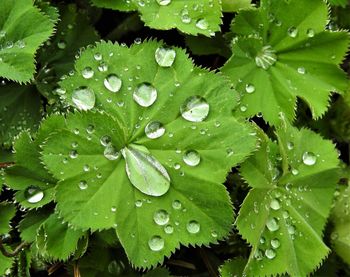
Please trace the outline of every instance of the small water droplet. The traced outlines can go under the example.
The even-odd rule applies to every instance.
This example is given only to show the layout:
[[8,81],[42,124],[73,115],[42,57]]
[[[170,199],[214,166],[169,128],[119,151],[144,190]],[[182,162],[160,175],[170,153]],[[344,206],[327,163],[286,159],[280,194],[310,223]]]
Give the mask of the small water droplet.
[[170,4],[171,2],[171,0],[156,0],[159,5],[162,6],[166,6]]
[[276,255],[275,251],[272,249],[266,249],[265,252],[265,256],[269,259],[274,259]]
[[175,60],[176,56],[176,52],[174,49],[168,48],[159,47],[155,52],[155,59],[158,65],[162,67],[171,67],[173,64]]
[[272,239],[271,242],[271,246],[275,249],[279,248],[280,246],[280,241],[277,239]]
[[315,31],[311,28],[310,27],[307,31],[307,36],[311,38],[312,37],[314,37],[315,33]]
[[85,67],[82,71],[82,75],[85,79],[89,79],[93,77],[94,76],[94,72],[92,68],[90,67]]
[[192,96],[188,98],[187,98],[183,104],[181,105],[180,110],[182,117],[187,120],[193,122],[200,122],[204,121],[207,117],[209,113],[209,105],[205,99],[203,97],[199,96]]
[[306,73],[306,69],[303,67],[298,67],[297,71],[299,72],[297,73],[304,75]]
[[27,201],[32,204],[35,204],[39,202],[44,198],[44,194],[43,190],[36,186],[30,186],[25,190],[24,195]]
[[164,232],[167,234],[172,234],[174,230],[173,226],[172,225],[168,225],[164,227]]
[[172,207],[176,210],[177,210],[181,209],[182,205],[180,201],[178,200],[174,200],[172,204]]
[[108,144],[104,150],[104,154],[105,158],[107,158],[109,160],[116,160],[120,157],[120,153],[113,145],[109,144]]
[[295,234],[296,229],[295,226],[291,225],[287,226],[288,233],[292,235]]
[[84,87],[79,87],[73,91],[72,97],[72,101],[79,110],[81,110],[86,111],[91,109],[94,108],[96,99],[95,94],[90,88]]
[[201,158],[198,152],[194,150],[190,150],[186,151],[183,157],[183,161],[188,165],[193,167],[196,166],[200,163],[201,159]]
[[209,26],[209,24],[206,19],[198,19],[196,22],[196,27],[202,30],[207,30]]
[[281,206],[280,203],[281,202],[277,199],[272,199],[270,203],[270,207],[274,210],[279,210]]
[[188,223],[186,227],[187,231],[192,234],[195,234],[199,232],[200,230],[200,225],[197,221],[193,220],[189,222]]
[[154,217],[153,218],[155,223],[159,225],[166,225],[169,221],[169,214],[164,210],[159,210],[154,213]]
[[148,244],[151,250],[154,251],[159,251],[163,249],[164,247],[164,239],[159,236],[153,236],[148,242]]
[[250,94],[254,92],[255,92],[255,86],[251,84],[246,84],[246,85],[245,89],[248,94]]
[[277,219],[275,218],[269,218],[266,223],[266,228],[267,226],[268,230],[273,231],[277,231],[279,229],[279,225]]
[[306,165],[311,166],[316,164],[317,159],[316,155],[312,152],[305,152],[302,157],[303,163]]
[[155,139],[160,137],[164,135],[165,131],[165,128],[161,122],[156,121],[152,121],[147,124],[145,128],[145,133],[147,137],[151,139]]
[[70,150],[69,157],[72,159],[76,159],[78,156],[78,152],[76,150],[72,150],[71,152]]
[[294,143],[292,142],[287,142],[287,146],[288,150],[293,150],[294,148]]
[[83,181],[80,181],[78,185],[80,189],[80,190],[84,190],[88,188],[88,185],[86,181],[85,180],[81,180]]
[[61,42],[60,40],[57,44],[57,47],[62,50],[66,48],[67,44],[66,46],[66,42],[61,40]]
[[97,62],[98,61],[102,60],[102,54],[100,53],[96,53],[94,54],[94,58]]
[[101,145],[105,147],[111,143],[111,137],[107,135],[105,135],[101,137],[100,140]]
[[137,104],[138,104],[143,107],[148,107],[150,106],[156,101],[157,97],[157,90],[149,83],[142,83],[136,88],[133,94],[133,98]]
[[287,34],[292,38],[296,38],[298,34],[298,29],[295,27],[290,27],[289,29],[288,27]]
[[142,207],[143,203],[141,200],[137,200],[136,202],[135,200],[135,206],[139,208]]
[[104,80],[104,84],[105,88],[112,92],[116,93],[117,92],[121,89],[122,84],[122,80],[115,74],[109,74]]
[[299,170],[294,168],[291,170],[292,174],[292,175],[297,176],[299,174]]

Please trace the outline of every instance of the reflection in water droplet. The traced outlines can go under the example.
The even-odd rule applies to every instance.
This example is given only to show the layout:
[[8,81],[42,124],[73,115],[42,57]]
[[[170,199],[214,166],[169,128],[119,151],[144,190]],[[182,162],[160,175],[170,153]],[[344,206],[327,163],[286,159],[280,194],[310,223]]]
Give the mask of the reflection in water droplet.
[[115,93],[119,91],[120,90],[122,85],[122,81],[118,76],[114,74],[109,74],[104,80],[104,86],[110,91]]
[[255,86],[251,84],[246,84],[246,85],[245,89],[248,94],[250,94],[254,92],[255,92]]
[[176,52],[175,50],[170,48],[166,48],[160,47],[155,51],[155,59],[158,65],[162,67],[171,67],[173,64],[175,60],[176,56]]
[[44,194],[43,190],[36,186],[30,186],[25,190],[24,195],[27,201],[32,204],[35,204],[39,202],[44,198]]
[[265,256],[269,259],[271,259],[275,258],[276,254],[274,250],[270,249],[266,249],[265,252]]
[[142,207],[143,203],[141,200],[137,200],[136,202],[135,200],[135,206],[139,208]]
[[95,94],[90,88],[84,87],[79,87],[73,91],[72,97],[72,101],[79,110],[87,111],[88,110],[92,109],[95,105],[95,103],[96,99]]
[[86,181],[85,180],[81,180],[83,181],[80,181],[78,185],[81,190],[84,190],[88,188],[88,185]]
[[203,97],[199,96],[192,96],[188,98],[187,98],[183,104],[181,105],[180,110],[182,117],[187,120],[193,122],[199,122],[204,121],[207,117],[209,113],[209,105],[205,99]]
[[316,164],[317,159],[316,155],[312,152],[305,152],[302,157],[303,163],[306,165],[311,166]]
[[177,210],[181,209],[182,205],[180,201],[178,200],[174,200],[172,204],[172,207]]
[[136,88],[133,94],[133,98],[137,104],[138,104],[143,107],[148,107],[150,106],[156,101],[157,97],[157,91],[151,84],[147,83],[142,83]]
[[279,248],[280,244],[280,241],[277,239],[272,239],[271,242],[271,246],[276,249]]
[[71,152],[70,150],[69,157],[72,159],[76,159],[78,156],[78,152],[76,150],[72,150]]
[[290,27],[287,31],[288,35],[292,38],[293,38],[297,37],[298,33],[298,29],[295,27]]
[[174,230],[173,226],[172,225],[168,225],[164,227],[164,232],[167,234],[172,234]]
[[200,225],[197,221],[193,220],[189,222],[188,223],[186,226],[187,231],[192,234],[196,234],[197,233],[200,231]]
[[207,30],[209,26],[208,21],[207,23],[206,19],[198,19],[196,22],[196,27],[202,30]]
[[307,31],[307,36],[310,37],[314,37],[315,33],[315,31],[311,28],[310,27]]
[[149,248],[153,251],[159,251],[163,249],[164,247],[164,239],[159,236],[153,236],[148,242]]
[[147,137],[151,139],[155,139],[160,137],[164,135],[165,131],[165,129],[162,123],[157,121],[153,121],[149,123],[148,123],[145,128],[145,133]]
[[201,158],[198,152],[194,150],[190,150],[186,151],[183,157],[183,161],[188,165],[193,167],[196,166],[200,163],[201,159]]
[[159,225],[164,225],[168,223],[169,221],[169,214],[164,210],[159,210],[154,213],[154,217],[153,218],[155,223]]
[[270,203],[270,207],[274,210],[279,210],[281,206],[280,207],[280,203],[278,199],[272,199]]
[[101,137],[100,140],[101,145],[106,147],[107,145],[111,143],[111,137],[107,135],[105,135]]
[[288,150],[293,150],[294,146],[294,143],[292,142],[288,142],[287,145]]

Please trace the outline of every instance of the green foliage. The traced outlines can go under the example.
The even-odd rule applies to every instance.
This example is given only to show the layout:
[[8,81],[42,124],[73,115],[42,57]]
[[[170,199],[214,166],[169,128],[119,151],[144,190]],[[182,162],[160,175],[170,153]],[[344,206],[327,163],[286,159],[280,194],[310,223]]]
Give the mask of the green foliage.
[[349,4],[343,0],[95,0],[50,1],[43,0],[2,0],[0,7],[0,276],[34,276],[55,275],[91,277],[108,276],[138,277],[193,276],[350,276],[349,148],[350,90],[349,27]]
[[34,56],[40,45],[49,38],[53,31],[54,27],[54,23],[37,8],[33,4],[33,0],[3,0],[0,9],[0,62],[0,76],[12,80],[23,83],[31,80],[35,71],[34,60]]
[[240,106],[236,113],[248,117],[261,113],[266,121],[272,124],[278,124],[278,116],[282,111],[288,120],[293,121],[295,117],[297,98],[306,102],[311,110],[313,118],[319,118],[325,113],[329,105],[330,91],[345,92],[349,84],[344,73],[337,65],[343,60],[349,44],[349,36],[347,32],[335,32],[323,31],[328,20],[328,10],[325,2],[317,0],[306,1],[304,5],[298,5],[299,0],[284,1],[274,0],[263,1],[259,9],[243,11],[233,20],[232,31],[236,36],[232,43],[232,50],[234,54],[227,62],[221,70],[228,75],[241,95]]

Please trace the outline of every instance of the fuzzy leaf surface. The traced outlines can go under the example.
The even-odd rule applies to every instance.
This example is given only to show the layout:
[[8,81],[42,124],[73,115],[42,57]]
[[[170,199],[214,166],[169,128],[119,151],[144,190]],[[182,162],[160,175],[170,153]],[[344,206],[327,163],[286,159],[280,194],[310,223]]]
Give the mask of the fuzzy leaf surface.
[[[67,115],[64,127],[57,130],[47,141],[42,156],[44,163],[59,181],[56,196],[59,211],[63,219],[80,228],[93,230],[115,228],[119,238],[130,260],[135,266],[147,268],[160,262],[181,245],[199,245],[214,242],[228,234],[233,217],[232,207],[227,193],[222,183],[231,167],[244,159],[255,148],[255,138],[252,134],[252,128],[232,117],[231,112],[235,102],[233,92],[224,78],[194,66],[182,49],[175,48],[176,57],[172,67],[162,67],[157,64],[154,57],[156,50],[162,45],[157,42],[151,41],[128,48],[108,43],[99,43],[96,48],[86,50],[76,64],[76,74],[60,83],[65,90],[67,102],[73,106],[72,97],[78,88],[85,87],[94,92],[96,102],[92,111],[71,113]],[[126,170],[125,160],[121,155],[111,160],[104,155],[107,146],[102,144],[107,135],[110,145],[119,151],[132,144],[147,148],[150,154],[165,168],[171,180],[168,192],[159,197],[144,194],[130,183]],[[210,107],[209,115],[202,122],[189,122],[180,115],[180,108],[187,99],[196,95],[203,97]],[[137,104],[133,98],[133,92],[145,83],[150,84],[158,91],[156,101],[150,107],[143,107]],[[155,139],[145,136],[145,126],[152,121],[160,121],[165,129],[165,134]],[[105,88],[105,79],[113,73],[123,81],[119,92],[114,93]],[[183,160],[184,153],[189,150],[196,150],[200,156],[200,163],[196,166],[189,166]],[[151,251],[148,241],[155,236],[162,238],[165,245],[158,251]],[[169,217],[164,224],[157,224],[154,219],[156,213],[164,210]],[[86,79],[81,75],[86,66],[94,70],[94,78]],[[200,229],[194,233],[187,231],[192,222],[198,222]],[[101,62],[108,69],[100,72]],[[167,235],[165,228],[173,230]],[[64,163],[63,159],[68,159],[68,163]],[[141,174],[134,171],[130,174]],[[211,197],[207,197],[210,191]]]
[[0,28],[1,32],[0,39],[0,76],[12,80],[22,83],[30,81],[35,73],[35,63],[34,56],[40,45],[48,39],[54,30],[54,23],[49,17],[44,14],[34,5],[32,0],[2,0],[0,10]]
[[322,240],[322,234],[330,209],[335,186],[338,179],[338,163],[337,154],[332,143],[323,139],[318,135],[307,129],[299,130],[290,126],[285,126],[277,131],[278,144],[271,141],[260,131],[261,144],[258,152],[244,163],[241,168],[241,175],[252,188],[240,209],[236,224],[240,233],[252,246],[252,251],[245,269],[246,274],[256,276],[276,275],[287,273],[293,276],[306,276],[316,268],[328,254],[329,250]]
[[261,2],[261,8],[252,10],[241,11],[232,24],[232,30],[236,36],[232,48],[233,55],[223,67],[221,71],[228,75],[241,95],[240,106],[236,112],[248,118],[261,112],[266,121],[275,125],[279,123],[278,113],[283,112],[289,121],[293,121],[295,117],[296,104],[297,98],[302,99],[310,108],[314,119],[319,118],[328,110],[330,91],[342,93],[348,88],[348,81],[345,74],[339,67],[348,49],[349,43],[349,34],[343,31],[335,32],[324,31],[328,18],[328,11],[326,2],[321,0],[293,1],[266,0]]

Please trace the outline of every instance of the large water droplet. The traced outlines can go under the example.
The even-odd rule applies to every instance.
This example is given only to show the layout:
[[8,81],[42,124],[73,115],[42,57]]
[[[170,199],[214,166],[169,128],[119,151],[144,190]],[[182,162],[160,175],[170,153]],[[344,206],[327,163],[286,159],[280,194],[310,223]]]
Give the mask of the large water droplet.
[[104,80],[104,86],[110,91],[115,93],[119,91],[120,90],[122,85],[122,81],[118,76],[114,74],[109,74]]
[[270,249],[266,249],[265,252],[265,256],[269,259],[271,259],[275,258],[276,254],[274,250]]
[[151,250],[154,251],[159,251],[163,249],[164,247],[164,239],[159,236],[153,236],[148,242],[148,244]]
[[151,84],[147,83],[142,83],[136,88],[133,94],[133,98],[137,104],[138,103],[140,106],[144,107],[148,107],[150,106],[156,101],[157,97],[157,91]]
[[24,195],[27,201],[32,204],[35,204],[39,202],[44,198],[44,194],[43,190],[36,186],[30,186],[25,190]]
[[153,122],[148,123],[145,128],[145,133],[147,137],[151,139],[155,139],[161,137],[165,132],[165,128],[161,122],[155,121],[151,121]]
[[126,162],[126,172],[129,179],[132,184],[138,189],[142,192],[148,195],[156,196],[160,196],[165,194],[169,190],[170,186],[170,177],[168,173],[161,163],[153,156],[150,153],[144,146],[131,144],[121,150],[121,152]]
[[273,231],[277,231],[279,229],[279,225],[277,219],[275,218],[269,218],[266,223],[266,228],[267,226],[268,230]]
[[306,165],[311,166],[316,164],[317,159],[316,155],[312,152],[305,152],[302,157],[303,163]]
[[171,2],[171,0],[156,0],[159,5],[164,6],[169,5]]
[[200,225],[197,221],[193,220],[189,222],[188,223],[186,226],[187,231],[192,234],[196,234],[197,233],[200,231]]
[[114,145],[108,144],[105,149],[104,152],[104,156],[109,160],[115,160],[119,158],[120,156],[120,152],[113,146]]
[[176,56],[176,52],[175,50],[170,48],[166,48],[160,47],[155,51],[155,59],[158,65],[162,67],[171,67],[173,64],[175,60]]
[[169,214],[164,210],[160,210],[156,211],[153,218],[156,224],[160,225],[164,225],[168,223],[169,221]]
[[183,157],[183,161],[188,165],[193,167],[198,165],[200,163],[201,159],[201,158],[198,152],[194,150],[188,150],[190,151],[186,151]]
[[95,105],[96,97],[95,99],[95,94],[90,88],[84,87],[79,87],[73,91],[72,97],[72,101],[79,110],[87,111],[88,110],[92,109]]
[[258,52],[258,53],[255,58],[255,61],[257,66],[262,68],[265,70],[269,69],[272,66],[276,63],[277,59],[276,51],[269,45],[265,46]]
[[90,67],[85,67],[82,71],[82,75],[85,79],[89,79],[93,77],[94,76],[94,72],[92,68]]
[[199,96],[192,96],[188,98],[187,98],[183,104],[181,105],[180,110],[182,117],[187,120],[193,122],[200,122],[204,120],[205,120],[209,113],[209,105],[205,99],[203,97]]
[[198,19],[196,22],[196,27],[202,30],[207,30],[209,26],[209,25],[206,19]]

